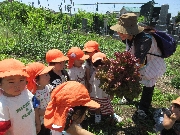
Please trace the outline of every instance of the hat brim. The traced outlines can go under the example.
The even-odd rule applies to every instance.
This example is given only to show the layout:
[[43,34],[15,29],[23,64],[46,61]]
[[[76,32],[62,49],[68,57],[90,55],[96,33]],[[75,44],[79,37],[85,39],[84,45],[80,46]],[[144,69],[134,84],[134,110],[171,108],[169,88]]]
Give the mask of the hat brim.
[[93,63],[97,61],[98,60],[102,60],[102,58],[100,57],[96,57],[98,58],[92,59],[92,61]]
[[79,59],[81,60],[85,60],[89,58],[89,55],[82,55],[84,56]]
[[61,56],[63,57],[59,57],[51,61],[52,62],[60,62],[64,61],[69,60],[69,58],[65,56]]
[[100,50],[98,48],[97,50],[93,48],[84,48],[83,51],[86,52],[92,52],[96,51],[100,52]]
[[45,74],[52,70],[54,66],[50,66],[46,67],[39,73],[37,74],[40,75]]
[[28,73],[22,70],[12,70],[14,71],[9,71],[1,72],[0,74],[0,78],[12,76],[18,75],[28,77],[30,76],[27,74]]
[[86,48],[82,50],[85,52],[94,52],[96,50],[93,48]]
[[145,29],[143,27],[136,25],[132,27],[125,27],[121,25],[117,24],[110,27],[110,29],[114,31],[116,31],[123,34],[135,35],[143,31]]
[[83,105],[91,108],[100,108],[100,104],[93,100],[91,100],[85,104]]
[[180,105],[180,101],[174,100],[170,103],[172,103]]

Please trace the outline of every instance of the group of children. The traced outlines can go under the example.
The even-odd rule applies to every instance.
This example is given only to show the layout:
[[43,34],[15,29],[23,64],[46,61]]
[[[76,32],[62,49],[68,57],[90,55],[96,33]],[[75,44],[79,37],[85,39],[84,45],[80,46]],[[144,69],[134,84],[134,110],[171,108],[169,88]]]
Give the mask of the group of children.
[[[88,109],[89,106],[92,113],[93,111],[95,115],[95,122],[98,123],[101,121],[101,115],[110,115],[119,122],[121,119],[117,114],[115,118],[114,116],[113,108],[111,104],[109,95],[99,88],[100,81],[95,77],[95,73],[98,66],[103,64],[102,60],[106,58],[105,54],[100,52],[99,45],[96,41],[89,41],[85,43],[83,51],[77,47],[73,47],[69,49],[66,56],[58,49],[51,49],[46,54],[46,61],[49,65],[47,66],[39,62],[33,62],[26,65],[26,66],[18,60],[14,59],[5,59],[0,62],[0,131],[0,135],[20,135],[23,133],[30,135],[38,134],[39,135],[62,134],[63,128],[67,130],[71,127],[72,121],[76,121],[75,127],[80,128],[80,124],[83,119],[78,122],[72,118],[76,116],[78,121],[80,116],[84,116],[84,114]],[[58,95],[63,92],[64,88],[66,93],[62,96]],[[67,113],[72,119],[68,120],[66,119]],[[93,104],[88,105],[84,102],[93,102]],[[62,123],[56,120],[63,118],[63,122]],[[57,111],[60,106],[61,111],[57,112]],[[65,69],[66,61],[67,63],[67,69]],[[68,100],[67,104],[64,103]],[[60,127],[56,126],[60,124]]]
[[[0,135],[20,135],[24,134],[31,135],[71,135],[75,134],[82,135],[93,135],[90,132],[82,128],[80,124],[81,124],[89,110],[95,114],[95,122],[99,124],[102,116],[110,115],[119,122],[123,119],[114,113],[111,103],[111,97],[99,88],[100,80],[97,79],[95,75],[99,66],[104,64],[102,60],[106,59],[106,55],[99,50],[99,44],[95,41],[89,41],[85,43],[83,51],[77,47],[73,47],[69,49],[66,56],[58,49],[51,49],[46,54],[46,58],[47,66],[39,62],[33,62],[26,65],[26,66],[18,60],[14,59],[5,59],[0,62]],[[172,129],[179,134],[177,121],[180,121],[180,100],[179,98],[173,101],[171,112],[170,115],[164,114],[164,129]],[[67,61],[67,69],[64,68]]]

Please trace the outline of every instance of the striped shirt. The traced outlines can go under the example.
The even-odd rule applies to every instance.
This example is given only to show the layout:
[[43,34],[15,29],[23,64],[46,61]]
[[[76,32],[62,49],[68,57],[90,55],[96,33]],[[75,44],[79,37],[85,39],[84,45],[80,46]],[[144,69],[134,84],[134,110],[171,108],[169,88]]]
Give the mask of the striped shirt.
[[[146,87],[150,87],[154,86],[157,81],[158,78],[162,76],[165,72],[166,70],[166,66],[163,58],[156,56],[148,54],[146,55],[146,59],[147,63],[140,69],[140,72],[142,80],[139,82],[142,84],[146,86]],[[152,37],[152,42],[150,50],[147,52],[154,54],[161,55],[161,51],[160,50],[157,46],[157,43],[154,37]],[[135,53],[135,48],[133,43],[130,49],[128,44],[126,44],[126,48],[133,56]]]

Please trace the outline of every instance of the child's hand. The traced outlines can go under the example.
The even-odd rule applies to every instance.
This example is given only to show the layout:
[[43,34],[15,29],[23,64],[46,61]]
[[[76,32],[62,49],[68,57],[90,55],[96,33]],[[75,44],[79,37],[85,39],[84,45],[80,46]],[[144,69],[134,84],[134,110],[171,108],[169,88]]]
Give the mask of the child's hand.
[[39,133],[41,129],[41,125],[40,124],[36,124],[36,134],[38,134]]

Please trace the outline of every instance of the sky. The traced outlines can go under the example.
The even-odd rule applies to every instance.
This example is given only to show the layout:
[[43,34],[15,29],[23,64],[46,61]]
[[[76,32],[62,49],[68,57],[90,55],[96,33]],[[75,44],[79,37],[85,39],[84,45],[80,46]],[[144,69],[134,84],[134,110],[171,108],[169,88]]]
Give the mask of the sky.
[[[72,9],[71,12],[74,13],[78,11],[78,8],[85,11],[90,12],[106,13],[106,11],[111,11],[109,12],[115,11],[119,11],[123,6],[132,7],[140,7],[144,4],[124,4],[127,3],[146,3],[150,1],[152,0],[149,0],[111,0],[39,0],[40,4],[38,4],[38,0],[15,0],[30,5],[34,2],[34,6],[37,7],[42,6],[51,9],[55,11],[59,11],[60,4],[64,13],[68,11],[65,9],[65,5],[71,5]],[[154,0],[156,4],[153,6],[157,7],[161,7],[161,5],[166,4],[170,5],[169,6],[168,14],[170,12],[172,17],[177,15],[180,10],[180,0]],[[98,2],[99,3],[124,3],[122,4],[101,4],[97,7],[99,11],[96,11],[96,5],[77,5],[80,4],[94,4]],[[0,0],[1,3],[4,0]],[[73,4],[74,1],[74,6]]]

